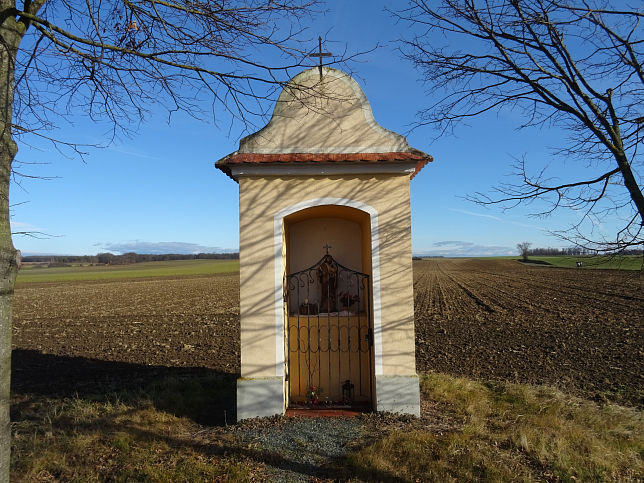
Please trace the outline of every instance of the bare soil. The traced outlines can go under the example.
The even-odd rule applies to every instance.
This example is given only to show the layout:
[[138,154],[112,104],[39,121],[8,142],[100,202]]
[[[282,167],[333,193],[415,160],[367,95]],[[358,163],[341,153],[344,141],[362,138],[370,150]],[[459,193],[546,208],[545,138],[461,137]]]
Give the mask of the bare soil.
[[[414,262],[417,370],[436,371],[479,378],[555,385],[567,391],[638,406],[642,405],[644,354],[644,293],[641,272],[561,269],[527,266],[508,260],[435,260]],[[233,381],[239,371],[239,281],[237,273],[203,277],[100,282],[76,282],[20,285],[15,291],[12,388],[15,393],[89,392],[107,386],[140,385],[161,375],[200,372],[214,373]]]
[[[219,375],[234,382],[240,366],[239,331],[239,276],[235,273],[200,277],[99,282],[73,282],[23,285],[15,290],[12,371],[12,392],[17,393],[86,393],[141,387],[162,378],[190,374]],[[234,386],[231,395],[234,401]]]
[[458,259],[435,259],[415,263],[416,356],[418,369],[422,371],[435,371],[484,379],[507,380],[513,382],[555,385],[569,392],[601,400],[606,399],[637,406],[642,406],[644,354],[644,286],[641,272],[635,271],[560,269],[524,265],[510,260]]

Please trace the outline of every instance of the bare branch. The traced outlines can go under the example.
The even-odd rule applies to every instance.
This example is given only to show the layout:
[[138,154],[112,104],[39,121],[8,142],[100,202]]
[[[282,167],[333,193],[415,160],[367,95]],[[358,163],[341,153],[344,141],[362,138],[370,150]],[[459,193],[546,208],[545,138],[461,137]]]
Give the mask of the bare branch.
[[[507,208],[518,204],[538,202],[546,205],[534,214],[542,216],[562,208],[581,213],[580,224],[570,228],[575,232],[592,217],[617,216],[629,222],[615,235],[619,242],[602,241],[608,249],[628,243],[637,245],[644,243],[640,230],[631,229],[636,224],[644,225],[644,200],[641,187],[644,164],[638,151],[644,126],[641,110],[644,100],[642,61],[644,45],[640,23],[644,15],[642,6],[632,11],[612,9],[609,2],[602,0],[445,0],[438,2],[411,0],[409,9],[393,13],[412,27],[410,36],[401,40],[401,54],[415,65],[433,93],[445,92],[436,103],[420,111],[417,127],[431,125],[443,133],[456,127],[461,121],[487,112],[508,109],[521,111],[526,119],[518,128],[556,126],[567,133],[569,144],[553,151],[553,159],[578,160],[586,166],[566,171],[568,180],[551,180],[544,167],[536,176],[529,175],[524,157],[517,169],[517,183],[501,185],[490,194],[477,193],[467,199],[484,204],[498,204]],[[454,47],[467,45],[466,53]]]

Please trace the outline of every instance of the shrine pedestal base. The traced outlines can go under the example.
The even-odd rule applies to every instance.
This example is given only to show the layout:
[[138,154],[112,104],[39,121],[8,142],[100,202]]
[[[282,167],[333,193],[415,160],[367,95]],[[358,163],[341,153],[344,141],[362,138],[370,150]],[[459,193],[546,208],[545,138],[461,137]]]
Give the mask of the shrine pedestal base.
[[284,414],[285,409],[284,390],[284,377],[278,376],[276,377],[252,378],[241,378],[237,380],[237,420],[240,421],[244,419],[259,417],[265,417]]
[[380,411],[404,414],[409,414],[420,418],[420,397],[419,380],[417,374],[406,376],[390,376],[376,375],[375,379],[376,385],[376,411]]

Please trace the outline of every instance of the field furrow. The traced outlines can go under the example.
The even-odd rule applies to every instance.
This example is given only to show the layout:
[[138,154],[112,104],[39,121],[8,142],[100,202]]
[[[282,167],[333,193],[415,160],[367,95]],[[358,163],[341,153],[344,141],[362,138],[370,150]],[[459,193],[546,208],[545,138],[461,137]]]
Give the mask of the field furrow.
[[[423,369],[477,377],[556,385],[591,396],[611,398],[642,405],[642,370],[644,362],[644,304],[641,298],[642,280],[639,274],[612,271],[568,270],[525,266],[516,262],[503,260],[434,259],[415,263],[416,290],[436,293],[442,285],[451,309],[448,315],[441,312],[426,312],[432,308],[426,305],[416,307],[417,367]],[[431,282],[431,287],[422,287],[424,281]]]
[[[588,396],[641,405],[644,382],[644,307],[642,273],[607,270],[554,269],[529,266],[508,260],[460,259],[434,259],[414,262],[416,359],[418,370],[531,383],[550,384]],[[80,386],[125,377],[133,381],[145,374],[194,370],[214,372],[235,378],[239,371],[239,276],[235,273],[206,276],[85,282],[28,283],[15,290],[12,381],[14,390],[77,390]]]

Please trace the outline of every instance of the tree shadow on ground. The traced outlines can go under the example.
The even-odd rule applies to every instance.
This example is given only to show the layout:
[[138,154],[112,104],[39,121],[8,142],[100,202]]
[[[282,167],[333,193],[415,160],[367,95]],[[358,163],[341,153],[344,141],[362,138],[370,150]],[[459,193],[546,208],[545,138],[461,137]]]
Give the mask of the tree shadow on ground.
[[[156,459],[132,456],[128,464],[138,467],[160,464],[185,458],[187,465],[196,465],[202,460],[246,467],[261,474],[266,470],[269,475],[286,475],[310,478],[327,478],[342,480],[361,475],[383,481],[399,481],[393,475],[371,468],[346,468],[342,458],[321,452],[320,461],[308,462],[267,445],[257,443],[253,437],[271,428],[278,433],[291,430],[292,418],[279,417],[251,420],[229,427],[236,419],[236,374],[228,374],[203,368],[188,368],[153,366],[40,353],[33,350],[15,349],[12,355],[13,370],[11,411],[16,433],[29,434],[29,438],[19,437],[15,444],[20,446],[19,457],[48,450],[53,454],[71,454],[67,468],[57,470],[61,479],[75,475],[80,464],[88,471],[98,471],[96,464],[120,454],[133,444],[144,456],[147,448],[161,448],[156,442],[167,445],[168,449],[154,454]],[[146,405],[151,403],[154,409],[194,421],[198,426],[169,426],[162,418],[149,420]],[[128,479],[127,466],[102,469],[104,476]],[[79,450],[77,446],[84,441],[96,441],[89,449]],[[29,471],[29,461],[20,461],[21,471]],[[95,413],[92,408],[92,402],[103,403]],[[80,409],[74,409],[75,399],[81,400]],[[47,440],[52,434],[56,443]],[[319,424],[311,420],[314,429]],[[47,471],[55,471],[48,465]]]
[[[236,375],[199,367],[179,367],[151,366],[115,361],[107,361],[82,357],[76,357],[47,354],[32,350],[16,349],[12,353],[12,372],[11,391],[13,395],[27,395],[51,397],[76,397],[98,401],[105,401],[117,393],[123,400],[148,398],[156,408],[180,417],[187,417],[200,424],[214,426],[230,424],[236,420]],[[12,407],[12,411],[19,411],[19,402]]]
[[528,260],[518,259],[519,262],[524,264],[537,265],[552,266],[552,264],[548,262],[543,260],[539,260],[527,259]]

